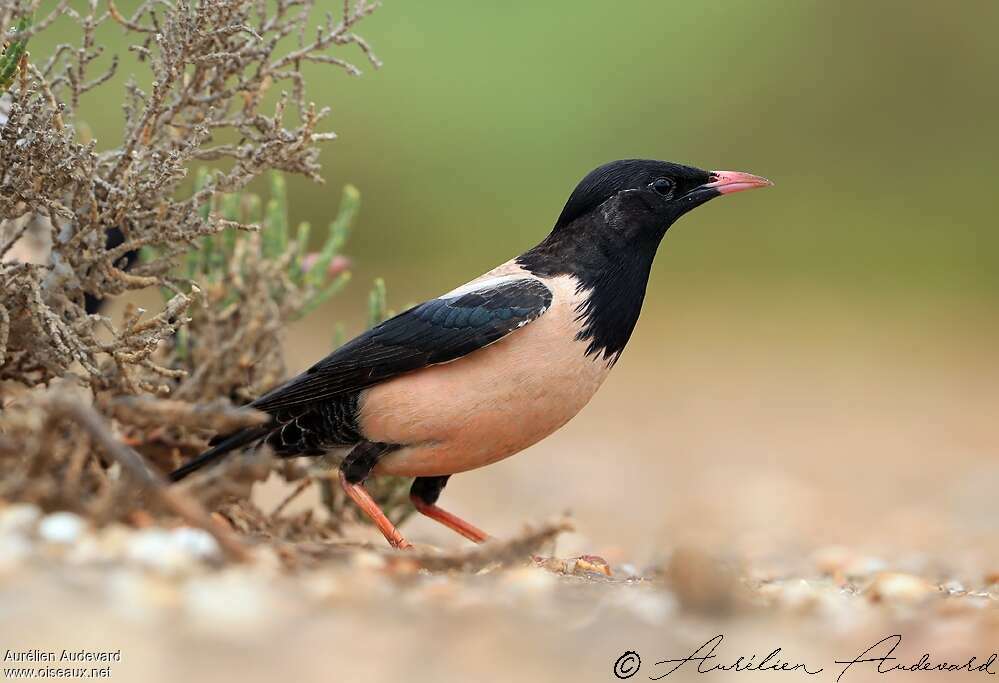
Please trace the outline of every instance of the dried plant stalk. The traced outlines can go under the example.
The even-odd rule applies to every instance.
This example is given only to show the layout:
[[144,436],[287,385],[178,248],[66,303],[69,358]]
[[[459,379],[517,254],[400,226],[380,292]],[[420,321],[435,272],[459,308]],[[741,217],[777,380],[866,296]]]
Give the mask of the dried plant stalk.
[[200,504],[179,489],[168,486],[166,480],[147,465],[140,454],[124,445],[112,436],[100,416],[89,406],[81,402],[59,398],[52,398],[46,407],[51,421],[66,418],[73,420],[92,438],[103,452],[117,463],[143,490],[147,490],[166,507],[186,522],[207,531],[214,537],[230,560],[243,561],[249,559],[249,554],[243,544],[224,525],[213,519]]
[[[314,61],[358,74],[358,68],[328,50],[353,46],[377,66],[369,45],[353,30],[376,6],[364,0],[345,4],[338,18],[329,13],[311,41],[305,37],[314,0],[278,0],[274,3],[228,0],[144,2],[128,17],[112,2],[105,11],[93,0],[78,9],[63,1],[30,28],[26,23],[37,2],[15,0],[0,6],[0,26],[17,26],[3,38],[10,46],[0,64],[8,88],[0,121],[0,253],[7,255],[25,233],[24,221],[30,219],[46,233],[47,253],[34,264],[6,257],[0,265],[0,305],[4,331],[0,378],[32,386],[68,376],[98,392],[167,394],[178,375],[153,359],[158,347],[187,323],[203,290],[183,282],[174,272],[178,257],[196,247],[204,236],[234,229],[255,230],[256,226],[226,218],[216,209],[221,194],[237,192],[267,170],[302,174],[320,183],[317,145],[335,136],[318,128],[330,111],[307,100],[301,64]],[[130,80],[125,93],[126,122],[120,143],[99,153],[93,141],[82,142],[78,109],[82,99],[106,84],[117,69],[117,59],[106,57],[95,33],[105,22],[115,22],[137,41],[132,47],[153,76],[148,93]],[[94,300],[156,285],[175,293],[157,315],[132,309],[120,323],[86,312],[87,298]],[[23,42],[63,15],[79,23],[79,44],[59,46],[45,63],[24,59]],[[184,196],[180,187],[193,166],[206,160],[221,162],[226,169],[213,171],[197,188]],[[126,270],[130,255],[144,247],[155,247],[155,257]],[[270,110],[265,108],[265,93],[285,86]],[[17,51],[18,79],[8,62]]]
[[[310,32],[315,0],[150,0],[127,14],[112,1],[57,2],[42,16],[37,0],[13,0],[0,4],[0,174],[0,457],[0,499],[33,501],[47,508],[75,509],[99,522],[124,516],[140,502],[118,475],[131,451],[162,470],[203,447],[208,434],[260,421],[261,415],[231,409],[284,378],[279,331],[338,291],[347,278],[341,248],[359,197],[350,187],[326,243],[315,253],[307,252],[308,225],[290,231],[282,174],[295,173],[321,183],[318,146],[336,136],[319,128],[330,111],[308,100],[302,64],[317,62],[356,76],[361,71],[340,53],[349,48],[376,67],[379,63],[355,27],[377,7],[368,0],[345,3]],[[97,33],[104,27],[124,31],[152,83],[146,90],[130,79],[121,98],[110,91],[119,60],[106,54]],[[95,97],[124,102],[125,122],[120,139],[99,151],[80,116],[82,102]],[[100,313],[95,303],[126,292],[154,287],[165,293],[160,311],[146,311],[129,304],[118,321]],[[26,42],[62,17],[78,24],[76,42],[57,46],[50,55],[30,55]],[[273,188],[267,204],[240,191],[262,174],[271,174]],[[44,388],[83,393],[57,411]],[[111,431],[96,429],[93,410],[110,420]],[[202,171],[193,186],[186,178],[209,162],[216,168]],[[169,495],[158,495],[161,505],[181,513]],[[246,478],[234,475],[228,493],[245,485]]]

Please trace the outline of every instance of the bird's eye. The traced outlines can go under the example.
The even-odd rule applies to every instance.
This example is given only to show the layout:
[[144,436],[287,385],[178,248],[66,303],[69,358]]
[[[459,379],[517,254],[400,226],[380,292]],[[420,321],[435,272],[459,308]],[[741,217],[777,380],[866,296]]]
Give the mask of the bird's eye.
[[652,188],[659,194],[665,197],[670,195],[673,191],[674,185],[673,181],[667,178],[659,178],[652,182]]

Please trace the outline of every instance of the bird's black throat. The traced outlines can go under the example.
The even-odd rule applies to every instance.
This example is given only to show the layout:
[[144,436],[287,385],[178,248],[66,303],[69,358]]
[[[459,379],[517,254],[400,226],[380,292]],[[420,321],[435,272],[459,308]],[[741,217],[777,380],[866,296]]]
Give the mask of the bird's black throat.
[[577,278],[580,291],[587,291],[588,297],[578,312],[583,326],[578,338],[588,342],[587,355],[599,355],[613,365],[629,340],[640,314],[654,257],[669,227],[684,214],[721,194],[710,184],[715,178],[710,172],[684,165],[645,159],[624,159],[600,166],[583,178],[570,195],[551,233],[538,245],[517,259],[518,264],[539,277],[570,275]]
[[640,314],[653,261],[662,234],[650,234],[647,239],[634,240],[634,236],[593,224],[604,220],[605,216],[591,214],[579,218],[570,225],[556,228],[546,239],[517,259],[517,264],[541,278],[569,275],[577,278],[579,290],[588,292],[589,296],[578,311],[583,327],[577,338],[588,342],[587,355],[597,355],[612,364],[616,362],[631,336]]

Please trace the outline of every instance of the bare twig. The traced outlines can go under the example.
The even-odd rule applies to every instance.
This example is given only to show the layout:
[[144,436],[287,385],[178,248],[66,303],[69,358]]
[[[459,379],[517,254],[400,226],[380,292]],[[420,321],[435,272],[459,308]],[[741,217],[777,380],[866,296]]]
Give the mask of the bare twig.
[[79,402],[63,398],[51,398],[51,418],[65,417],[71,419],[81,426],[101,449],[114,460],[142,486],[147,489],[166,506],[190,525],[200,528],[212,535],[228,558],[235,561],[247,561],[250,556],[245,546],[223,525],[211,517],[200,504],[177,488],[170,487],[164,478],[148,466],[140,454],[115,439],[110,433],[104,421],[94,409]]
[[544,523],[534,528],[526,528],[520,535],[507,539],[492,539],[478,546],[444,553],[415,550],[398,551],[379,545],[372,548],[358,542],[303,543],[290,547],[278,545],[289,562],[299,563],[303,560],[314,562],[350,558],[361,549],[365,548],[385,558],[389,567],[401,570],[425,570],[435,572],[475,572],[489,569],[530,564],[534,555],[549,544],[561,533],[574,530],[572,524],[565,518]]
[[405,561],[412,561],[421,568],[436,572],[451,571],[475,572],[487,568],[526,564],[530,562],[533,555],[550,543],[561,533],[571,531],[575,528],[567,518],[544,523],[534,528],[526,528],[520,535],[507,539],[494,539],[473,547],[445,554],[414,552],[399,557]]
[[156,400],[145,397],[134,397],[124,396],[113,399],[108,407],[109,414],[120,421],[136,427],[158,428],[165,425],[212,431],[216,433],[226,433],[245,427],[258,426],[265,423],[270,419],[268,415],[259,411],[243,408],[234,408],[227,402],[219,400],[209,404],[195,404],[174,400]]
[[305,478],[295,486],[295,487],[275,508],[271,514],[271,519],[280,517],[281,513],[286,509],[289,504],[306,490],[313,482],[313,480],[309,478]]

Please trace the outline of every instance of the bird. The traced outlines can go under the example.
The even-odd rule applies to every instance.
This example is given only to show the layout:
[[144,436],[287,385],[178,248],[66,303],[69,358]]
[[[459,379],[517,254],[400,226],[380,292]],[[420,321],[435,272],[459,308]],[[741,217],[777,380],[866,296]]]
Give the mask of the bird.
[[266,424],[215,437],[206,451],[170,474],[174,482],[242,447],[266,442],[279,457],[318,456],[333,451],[345,452],[337,472],[342,488],[395,548],[409,549],[411,544],[381,510],[364,485],[366,479],[383,475],[414,477],[409,496],[416,510],[478,544],[490,538],[484,531],[436,504],[450,476],[488,465],[526,449],[561,428],[588,403],[620,357],[638,321],[656,253],[669,228],[683,215],[719,196],[774,184],[750,173],[705,170],[676,163],[647,159],[625,159],[603,164],[586,175],[572,191],[549,234],[536,246],[461,286],[401,312],[347,342],[297,376],[267,392],[248,405],[271,416]]
[[[100,312],[106,303],[105,299],[85,291],[84,296],[84,306],[86,314],[95,314]],[[125,237],[121,229],[116,226],[106,231],[105,249],[109,251],[119,246],[125,242]],[[129,250],[114,265],[124,271],[130,270],[139,257],[139,250]]]

